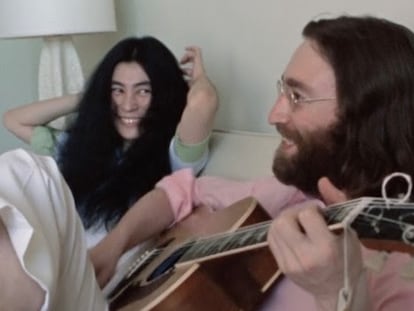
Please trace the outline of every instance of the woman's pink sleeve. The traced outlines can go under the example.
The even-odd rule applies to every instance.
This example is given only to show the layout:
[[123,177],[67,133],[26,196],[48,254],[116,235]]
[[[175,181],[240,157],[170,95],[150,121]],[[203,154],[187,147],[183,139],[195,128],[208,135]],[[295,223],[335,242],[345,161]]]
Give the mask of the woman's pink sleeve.
[[249,196],[253,196],[268,212],[273,217],[277,215],[282,209],[290,205],[303,201],[306,197],[300,192],[296,188],[287,186],[281,183],[275,178],[271,176],[258,179],[251,181],[240,181],[230,180],[218,177],[206,176],[195,178],[190,169],[184,169],[175,172],[161,180],[156,186],[163,189],[166,193],[169,199],[175,217],[175,221],[179,221],[190,214],[194,206],[204,205],[214,210],[222,209],[240,200]]
[[166,193],[170,203],[175,219],[174,223],[179,221],[184,218],[191,213],[193,206],[193,191],[195,180],[195,178],[192,172],[192,169],[188,168],[186,169],[178,170],[167,176],[162,179],[156,184],[156,188],[163,189]]

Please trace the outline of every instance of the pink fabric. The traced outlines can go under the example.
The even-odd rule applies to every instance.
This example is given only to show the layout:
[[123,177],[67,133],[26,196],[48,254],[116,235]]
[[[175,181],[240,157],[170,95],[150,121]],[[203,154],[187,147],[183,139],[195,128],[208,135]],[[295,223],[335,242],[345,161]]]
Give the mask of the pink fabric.
[[[395,311],[410,310],[414,310],[414,280],[401,277],[400,273],[403,268],[413,260],[408,254],[396,253],[391,253],[386,261],[384,266],[380,272],[370,271],[368,274],[369,289],[371,294],[371,299],[373,306],[373,310],[391,310]],[[363,248],[363,254],[366,258],[373,255],[377,252]]]
[[[377,272],[369,270],[367,272],[368,287],[373,310],[366,311],[405,311],[414,310],[414,280],[407,280],[402,278],[399,274],[402,268],[412,259],[408,254],[392,253],[389,257],[381,271]],[[279,282],[263,305],[259,310],[262,311],[300,311],[304,310],[309,311],[319,311],[315,306],[314,298],[304,290],[288,279],[285,278]],[[371,256],[376,252],[363,248],[363,252],[364,258]]]
[[256,180],[245,182],[230,180],[217,177],[206,176],[195,178],[190,169],[182,169],[164,178],[155,186],[162,189],[166,192],[171,204],[175,216],[175,220],[179,221],[189,214],[194,206],[204,205],[209,206],[212,210],[216,210],[224,208],[239,200],[252,195],[268,212],[270,216],[275,217],[282,210],[286,207],[305,201],[307,198],[303,193],[292,187],[284,185],[275,178],[271,176],[262,178]]
[[[310,199],[293,187],[286,186],[273,177],[268,177],[246,182],[238,182],[215,177],[206,177],[194,178],[189,169],[179,171],[161,180],[156,186],[165,190],[172,206],[176,222],[191,213],[193,206],[206,205],[215,210],[224,208],[239,200],[248,196],[254,196],[272,217],[276,217],[282,210],[293,205],[309,204]],[[367,278],[373,307],[372,311],[401,311],[414,310],[414,280],[406,280],[399,277],[399,272],[410,259],[409,255],[398,253],[392,253],[381,272],[367,271]],[[285,277],[277,284],[264,304],[259,310],[264,311],[300,311],[304,310],[311,311],[317,311],[313,297]],[[374,251],[363,248],[364,259],[373,255]],[[316,204],[322,203],[316,200]]]

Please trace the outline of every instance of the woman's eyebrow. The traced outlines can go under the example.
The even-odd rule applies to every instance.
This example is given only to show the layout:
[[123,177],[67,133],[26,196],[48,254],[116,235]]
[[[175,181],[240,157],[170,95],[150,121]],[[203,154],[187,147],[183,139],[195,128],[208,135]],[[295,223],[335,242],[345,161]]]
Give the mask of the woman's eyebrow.
[[[151,85],[150,81],[146,80],[144,81],[133,84],[134,87],[145,86],[149,86]],[[114,80],[112,81],[112,85],[123,86],[124,86],[124,83]]]
[[149,86],[151,85],[150,81],[146,80],[147,81],[144,81],[134,84],[134,86]]

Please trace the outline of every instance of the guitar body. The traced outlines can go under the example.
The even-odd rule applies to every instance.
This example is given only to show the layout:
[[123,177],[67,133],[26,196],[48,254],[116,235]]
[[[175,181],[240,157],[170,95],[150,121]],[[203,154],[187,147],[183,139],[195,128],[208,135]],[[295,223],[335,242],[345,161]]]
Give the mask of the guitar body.
[[111,310],[131,311],[142,310],[173,311],[210,311],[255,310],[261,303],[279,275],[276,262],[266,244],[262,243],[253,247],[247,247],[231,251],[220,255],[208,256],[198,260],[186,261],[178,261],[172,268],[153,279],[150,275],[166,260],[174,256],[175,250],[184,243],[223,232],[232,232],[241,227],[261,222],[270,219],[266,213],[253,198],[246,198],[225,209],[215,212],[199,207],[192,215],[161,236],[157,244],[162,246],[163,251],[159,254],[134,277],[134,285],[129,287],[111,305]]

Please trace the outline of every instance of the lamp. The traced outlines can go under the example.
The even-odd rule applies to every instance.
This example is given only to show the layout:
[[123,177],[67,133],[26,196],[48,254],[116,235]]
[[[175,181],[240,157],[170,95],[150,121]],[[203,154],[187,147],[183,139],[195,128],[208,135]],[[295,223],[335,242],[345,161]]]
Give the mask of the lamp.
[[[44,43],[40,55],[38,82],[38,93],[39,99],[43,99],[76,93],[80,91],[84,83],[84,78],[78,55],[74,47],[71,35],[78,34],[116,31],[115,13],[113,0],[0,0],[0,38],[44,37]],[[60,128],[64,126],[65,120],[61,118],[52,122],[52,126]]]

